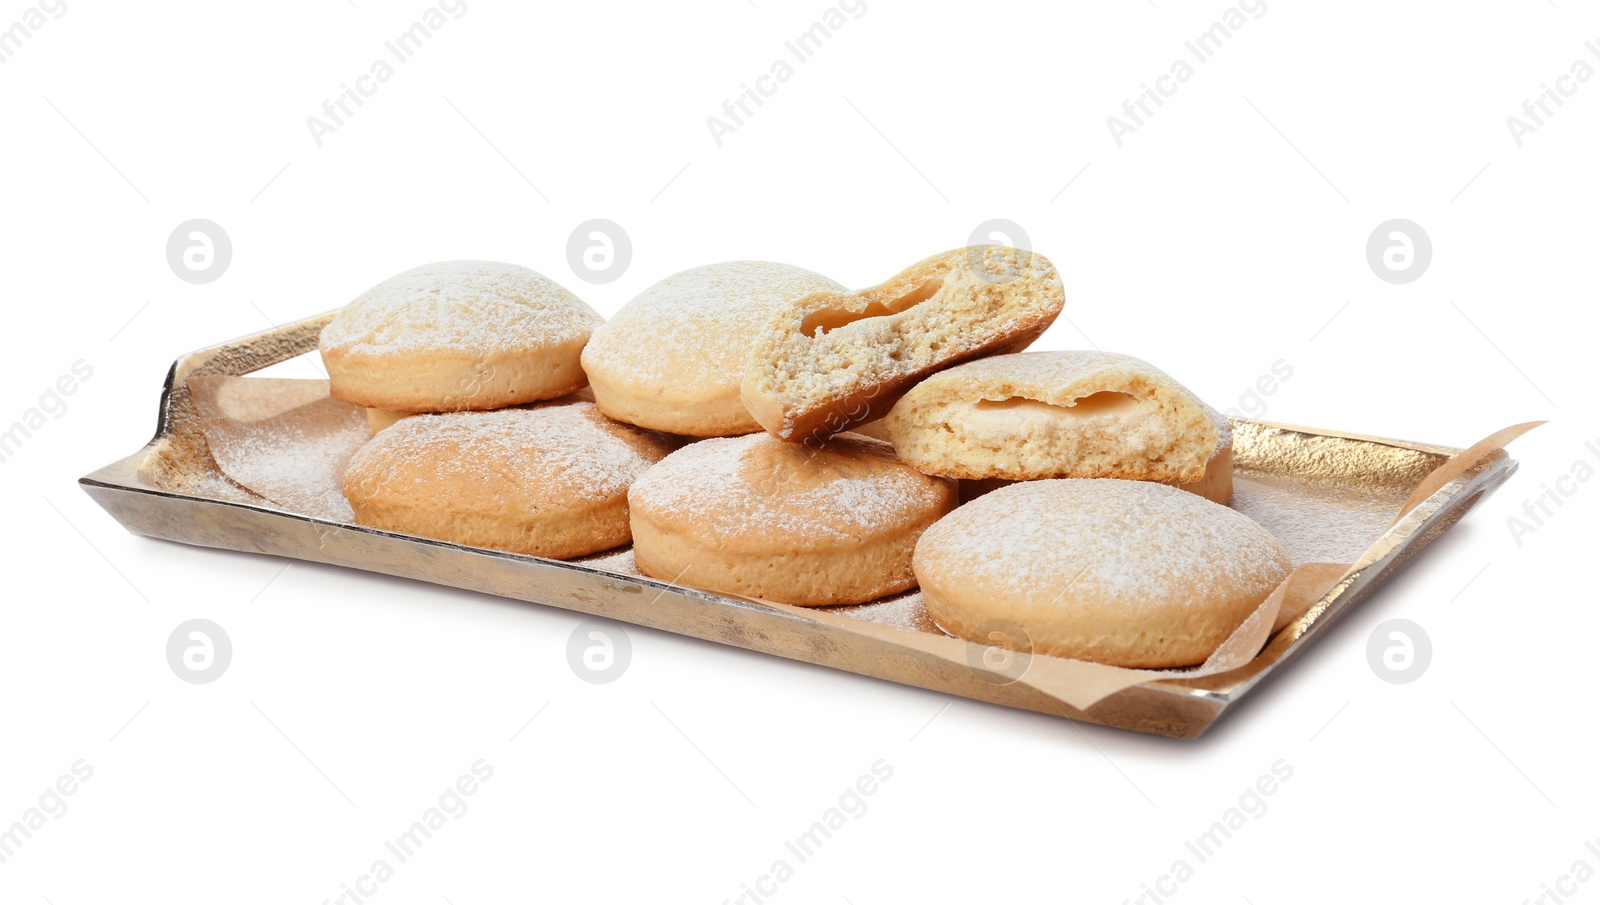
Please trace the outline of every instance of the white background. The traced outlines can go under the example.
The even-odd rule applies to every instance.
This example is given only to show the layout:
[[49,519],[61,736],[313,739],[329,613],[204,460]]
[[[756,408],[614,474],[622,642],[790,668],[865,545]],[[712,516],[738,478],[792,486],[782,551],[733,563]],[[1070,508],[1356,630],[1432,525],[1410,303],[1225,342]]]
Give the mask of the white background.
[[[1600,42],[1600,15],[1576,2],[1293,5],[1272,0],[1119,148],[1105,122],[1225,11],[1225,6],[1140,0],[1056,9],[1007,3],[869,3],[719,148],[705,122],[824,13],[823,3],[498,4],[474,0],[319,146],[305,123],[424,12],[423,2],[68,3],[2,65],[5,344],[0,425],[21,417],[79,359],[94,373],[0,469],[7,589],[0,638],[0,827],[18,819],[79,758],[95,772],[0,869],[0,901],[320,902],[337,896],[477,758],[495,770],[455,819],[375,893],[378,904],[560,900],[721,902],[739,896],[878,759],[894,769],[867,806],[772,895],[780,902],[1135,900],[1278,759],[1294,776],[1174,897],[1213,902],[1525,901],[1585,860],[1599,870],[1600,796],[1593,782],[1596,480],[1518,544],[1506,522],[1600,443],[1593,367],[1600,77],[1585,84],[1518,148],[1505,120]],[[75,478],[136,449],[151,435],[161,378],[178,353],[340,305],[374,282],[419,263],[462,256],[517,262],[549,274],[607,313],[665,274],[714,260],[787,260],[860,287],[967,239],[988,218],[1014,219],[1065,274],[1069,307],[1039,348],[1101,347],[1149,358],[1225,409],[1281,358],[1294,372],[1266,402],[1268,419],[1463,446],[1516,420],[1553,419],[1514,447],[1522,471],[1257,698],[1199,742],[1176,742],[1015,712],[637,628],[623,679],[596,687],[574,678],[564,652],[575,614],[350,571],[131,537],[74,486]],[[180,683],[163,654],[168,633],[194,616],[216,620],[233,638],[232,667],[210,686]],[[215,220],[232,236],[232,266],[208,286],[179,281],[164,257],[168,233],[191,217]],[[1408,286],[1379,281],[1363,252],[1374,226],[1397,216],[1422,224],[1434,243],[1432,266]],[[1402,616],[1432,636],[1434,661],[1414,685],[1380,682],[1364,654],[1373,627]],[[626,227],[635,253],[621,280],[590,286],[566,264],[573,226],[599,216]],[[1600,877],[1577,884],[1575,901],[1600,900]],[[0,30],[29,8],[6,0]]]

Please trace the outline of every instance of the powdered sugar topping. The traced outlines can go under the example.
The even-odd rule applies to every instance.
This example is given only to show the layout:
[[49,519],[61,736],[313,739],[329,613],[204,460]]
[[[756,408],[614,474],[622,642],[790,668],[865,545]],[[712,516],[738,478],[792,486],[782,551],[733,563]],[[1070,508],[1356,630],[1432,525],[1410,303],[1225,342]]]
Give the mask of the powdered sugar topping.
[[1256,583],[1264,596],[1289,570],[1289,555],[1275,538],[1246,516],[1192,494],[1156,483],[1106,479],[1062,479],[1024,482],[1001,488],[965,505],[927,530],[917,548],[918,566],[958,563],[963,577],[998,595],[1050,599],[1076,588],[1083,596],[1129,603],[1170,600],[1179,588],[1191,589],[1184,599],[1203,602],[1219,591]]
[[845,291],[841,284],[808,270],[775,262],[737,261],[700,266],[674,274],[645,289],[595,332],[584,354],[585,365],[604,369],[618,379],[642,385],[658,385],[668,380],[737,386],[743,375],[752,345],[774,311],[789,302],[817,291]]
[[352,301],[322,330],[322,348],[341,348],[348,352],[369,353],[447,349],[483,354],[563,343],[584,338],[604,319],[570,291],[537,272],[517,265],[478,261],[448,261],[421,266],[385,280]]

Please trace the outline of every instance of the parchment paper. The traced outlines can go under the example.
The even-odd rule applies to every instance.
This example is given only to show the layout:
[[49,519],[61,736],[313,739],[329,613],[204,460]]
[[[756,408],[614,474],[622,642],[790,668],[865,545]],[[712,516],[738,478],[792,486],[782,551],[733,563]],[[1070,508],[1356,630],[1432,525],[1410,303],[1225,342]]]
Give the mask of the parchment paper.
[[372,436],[363,408],[329,397],[329,381],[215,376],[192,378],[187,383],[200,416],[207,444],[220,469],[231,479],[288,511],[332,521],[351,523],[354,515],[340,488],[343,475],[352,454]]

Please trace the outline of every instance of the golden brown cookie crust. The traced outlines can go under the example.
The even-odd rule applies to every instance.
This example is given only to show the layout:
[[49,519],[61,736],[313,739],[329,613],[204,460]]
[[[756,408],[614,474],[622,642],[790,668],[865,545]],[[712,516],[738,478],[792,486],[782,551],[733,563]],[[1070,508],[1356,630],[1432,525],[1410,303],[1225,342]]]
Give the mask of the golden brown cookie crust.
[[627,505],[628,485],[673,448],[666,438],[606,419],[591,402],[573,402],[479,412],[416,415],[394,422],[355,453],[345,474],[343,489],[359,524],[462,544],[559,559],[581,556],[625,544],[630,540]]
[[565,288],[528,268],[492,262],[448,261],[415,268],[376,285],[341,310],[321,333],[320,349],[335,398],[366,407],[402,413],[483,410],[552,399],[574,391],[588,383],[578,359],[593,329],[601,323],[601,316]]
[[887,444],[846,432],[813,449],[760,434],[700,441],[677,451],[649,471],[629,490],[635,561],[647,576],[719,592],[802,606],[860,603],[914,587],[910,556],[920,533],[955,505],[954,482],[926,476],[898,462]]
[[1291,556],[1278,540],[1243,514],[1163,484],[1109,479],[1059,479],[1021,482],[997,490],[961,507],[922,534],[913,559],[929,615],[950,634],[987,644],[1024,633],[1033,652],[1135,668],[1169,668],[1201,663],[1290,574]]

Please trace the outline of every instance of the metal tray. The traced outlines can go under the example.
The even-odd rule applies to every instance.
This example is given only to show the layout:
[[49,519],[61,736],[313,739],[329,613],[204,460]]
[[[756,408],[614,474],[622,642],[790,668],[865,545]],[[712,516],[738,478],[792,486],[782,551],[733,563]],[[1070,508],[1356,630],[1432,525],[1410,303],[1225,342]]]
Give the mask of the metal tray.
[[[142,449],[79,480],[88,494],[131,532],[173,541],[340,565],[550,605],[993,703],[1174,738],[1195,738],[1294,658],[1513,473],[1517,463],[1500,449],[1444,487],[1387,530],[1388,521],[1423,477],[1459,449],[1245,420],[1235,420],[1236,506],[1278,532],[1300,560],[1325,559],[1335,551],[1319,549],[1355,533],[1359,541],[1339,562],[1353,562],[1344,578],[1301,618],[1274,636],[1252,662],[1234,671],[1197,679],[1162,679],[1124,689],[1080,710],[1041,681],[997,683],[995,675],[981,667],[983,646],[941,634],[926,618],[915,595],[854,607],[806,609],[728,597],[639,576],[617,566],[620,555],[560,561],[474,548],[290,513],[224,478],[210,457],[185,381],[194,376],[247,374],[316,349],[328,313],[194,352],[175,361],[163,388],[156,436]],[[1321,518],[1331,529],[1321,537],[1305,532]],[[1377,538],[1363,548],[1360,537]]]

